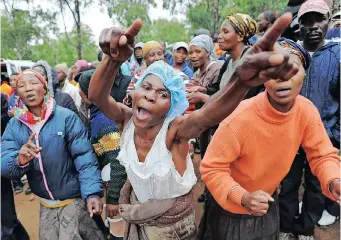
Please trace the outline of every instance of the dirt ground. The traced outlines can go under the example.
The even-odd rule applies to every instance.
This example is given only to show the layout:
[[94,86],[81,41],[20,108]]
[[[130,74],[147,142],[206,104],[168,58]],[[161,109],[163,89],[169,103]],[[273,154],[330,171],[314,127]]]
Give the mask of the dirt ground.
[[[32,194],[27,197],[24,193],[20,193],[15,196],[15,201],[16,209],[18,217],[26,229],[30,236],[31,240],[38,240],[39,238],[38,230],[39,222],[39,199]],[[340,222],[328,228],[322,229],[316,226],[315,237],[316,240],[336,240],[340,239]],[[204,189],[204,184],[199,180],[194,188],[195,196],[195,200],[202,193]],[[198,225],[202,214],[203,204],[196,202],[196,219]],[[195,155],[194,159],[194,163],[197,175],[199,177],[198,168],[200,160],[200,155]],[[28,186],[26,184],[25,188]]]

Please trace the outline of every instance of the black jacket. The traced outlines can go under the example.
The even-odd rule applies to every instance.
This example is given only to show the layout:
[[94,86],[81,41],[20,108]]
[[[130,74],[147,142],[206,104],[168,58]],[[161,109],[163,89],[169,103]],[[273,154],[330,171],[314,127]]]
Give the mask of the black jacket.
[[8,114],[8,102],[4,94],[2,92],[1,95],[1,137],[3,133],[4,132],[8,122],[10,119],[9,115]]

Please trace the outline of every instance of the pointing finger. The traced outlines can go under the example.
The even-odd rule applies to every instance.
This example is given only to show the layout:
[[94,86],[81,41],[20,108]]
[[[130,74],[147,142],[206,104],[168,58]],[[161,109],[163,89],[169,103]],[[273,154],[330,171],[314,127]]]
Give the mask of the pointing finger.
[[27,143],[31,143],[35,137],[36,133],[34,132],[29,136],[28,141]]
[[132,23],[132,25],[126,31],[124,34],[127,38],[129,44],[133,44],[134,43],[134,39],[138,34],[142,27],[142,20],[139,18]]
[[276,20],[269,30],[267,30],[261,39],[255,43],[254,47],[256,48],[258,47],[262,49],[264,51],[269,51],[273,50],[273,47],[277,40],[291,22],[292,20],[292,14],[290,13],[285,13],[280,17]]

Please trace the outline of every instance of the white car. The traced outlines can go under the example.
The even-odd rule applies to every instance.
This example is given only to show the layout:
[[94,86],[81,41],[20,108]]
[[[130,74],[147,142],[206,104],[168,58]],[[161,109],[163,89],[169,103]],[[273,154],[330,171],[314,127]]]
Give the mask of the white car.
[[12,60],[0,58],[1,66],[1,76],[7,77],[8,78],[14,73],[19,73],[26,69],[30,69],[34,63],[34,62],[27,60]]

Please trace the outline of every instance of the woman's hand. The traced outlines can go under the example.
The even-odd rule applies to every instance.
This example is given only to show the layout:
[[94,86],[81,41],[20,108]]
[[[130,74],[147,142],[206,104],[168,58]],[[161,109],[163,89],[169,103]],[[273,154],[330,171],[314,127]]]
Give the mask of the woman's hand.
[[108,56],[113,60],[119,62],[124,62],[129,59],[133,52],[134,39],[137,35],[142,27],[142,23],[141,19],[136,19],[132,24],[128,30],[124,31],[122,28],[114,27],[102,30],[100,35],[99,44],[104,54]]
[[258,86],[271,79],[279,79],[286,81],[293,77],[298,71],[299,67],[295,61],[295,57],[287,52],[280,46],[276,42],[282,33],[290,23],[292,19],[292,15],[289,12],[279,17],[269,30],[267,30],[263,37],[255,43],[255,45],[248,50],[240,60],[236,69],[236,73],[240,78],[240,80],[249,86]]
[[87,199],[87,209],[90,214],[90,218],[91,217],[94,215],[92,214],[99,215],[102,213],[102,205],[103,205],[101,200],[100,197],[96,196],[92,196],[88,198]]
[[268,210],[269,206],[268,202],[273,202],[274,200],[269,194],[263,191],[260,190],[252,193],[247,192],[243,195],[242,200],[242,206],[244,207],[248,210],[251,215],[258,216],[262,216],[266,214]]
[[194,86],[187,90],[189,92],[197,92],[206,93],[207,91],[208,90],[204,87],[200,86]]
[[336,179],[332,181],[329,185],[329,189],[331,193],[335,199],[335,200],[339,205],[340,203],[340,179]]
[[41,150],[42,149],[41,147],[37,147],[33,142],[34,136],[35,138],[35,133],[32,133],[29,138],[26,144],[24,144],[21,148],[19,152],[18,161],[19,165],[24,166],[35,158],[38,158],[38,154]]
[[119,210],[119,205],[107,204],[106,203],[107,216],[110,218],[112,218],[116,216],[117,214],[118,216]]
[[200,92],[191,92],[187,94],[187,98],[189,102],[190,103],[192,104],[204,102],[204,94]]

